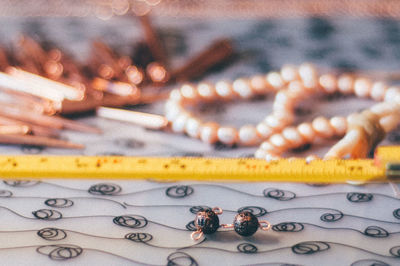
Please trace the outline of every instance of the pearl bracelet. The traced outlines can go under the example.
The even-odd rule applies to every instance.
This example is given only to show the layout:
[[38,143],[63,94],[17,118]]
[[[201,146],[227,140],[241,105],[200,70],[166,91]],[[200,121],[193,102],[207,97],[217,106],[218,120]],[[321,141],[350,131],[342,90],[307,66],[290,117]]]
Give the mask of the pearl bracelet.
[[[275,133],[279,132],[285,127],[293,122],[294,118],[294,108],[295,104],[306,96],[314,91],[315,84],[311,84],[312,76],[316,74],[313,66],[309,64],[303,64],[298,69],[293,66],[284,66],[280,72],[271,72],[265,75],[258,75],[247,78],[243,78],[237,79],[231,83],[227,81],[220,81],[215,84],[205,83],[201,83],[196,86],[188,84],[183,85],[181,88],[172,90],[165,106],[166,118],[170,121],[172,131],[178,133],[185,133],[191,137],[195,138],[199,138],[203,141],[211,144],[218,141],[224,144],[229,145],[238,144],[248,146],[255,145],[266,139]],[[258,95],[264,95],[272,92],[276,92],[272,113],[264,118],[265,119],[256,125],[244,125],[239,130],[233,127],[225,126],[221,126],[215,122],[202,123],[199,119],[195,118],[193,114],[186,110],[186,106],[192,106],[197,104],[221,100],[226,101],[238,99],[248,99]],[[305,87],[297,81],[301,77],[304,83],[311,86]],[[291,85],[289,90],[283,90],[290,83]]]

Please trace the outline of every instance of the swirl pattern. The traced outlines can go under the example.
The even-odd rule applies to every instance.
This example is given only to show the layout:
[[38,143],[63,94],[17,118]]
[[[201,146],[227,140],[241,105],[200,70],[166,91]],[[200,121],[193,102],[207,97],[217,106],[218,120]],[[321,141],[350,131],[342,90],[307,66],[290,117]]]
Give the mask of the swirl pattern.
[[396,247],[392,247],[389,252],[390,252],[390,253],[392,256],[400,258],[400,246],[394,246]]
[[37,235],[42,238],[49,241],[56,241],[65,239],[67,236],[66,232],[60,229],[56,228],[52,228],[48,227],[50,228],[46,228],[40,229],[37,233]]
[[24,180],[3,180],[3,183],[9,186],[14,187],[27,187],[34,186],[40,183],[40,181],[34,180],[36,181]]
[[38,253],[42,254],[43,255],[47,255],[51,260],[62,261],[72,259],[77,257],[82,254],[83,250],[81,247],[74,245],[70,245],[64,244],[62,245],[49,245],[41,246],[36,249]]
[[196,231],[197,229],[195,225],[194,220],[186,224],[186,229],[190,231]]
[[91,194],[96,195],[109,196],[113,196],[118,194],[121,192],[122,188],[118,185],[110,183],[100,183],[95,185],[94,185],[89,188],[88,191]]
[[12,197],[13,193],[11,191],[7,190],[0,190],[0,198],[7,198]]
[[329,249],[330,249],[330,245],[328,243],[320,241],[309,241],[305,242],[302,242],[295,245],[291,247],[293,253],[303,255],[310,255],[318,252],[325,251]]
[[134,215],[130,216],[125,215],[123,216],[118,216],[113,219],[113,223],[120,226],[124,227],[133,228],[142,228],[146,226],[147,226],[148,222],[146,218],[142,216],[138,215]]
[[45,201],[44,204],[50,207],[61,208],[65,208],[72,207],[74,203],[73,201],[68,199],[62,198],[50,198]]
[[292,222],[283,222],[272,226],[272,228],[274,231],[281,232],[299,232],[303,230],[304,229],[304,225],[300,223]]
[[264,196],[270,198],[281,201],[288,201],[293,199],[297,196],[296,195],[294,192],[278,189],[272,188],[268,188],[263,191]]
[[397,208],[399,209],[395,209],[393,212],[393,215],[396,219],[400,219],[400,208]]
[[247,211],[251,212],[254,216],[259,217],[261,217],[267,214],[267,210],[264,208],[256,206],[244,206],[246,207],[242,207],[237,210],[238,213],[245,211]]
[[175,266],[179,265],[192,266],[198,266],[198,264],[195,259],[186,253],[182,252],[174,252],[167,257],[167,266]]
[[371,237],[380,238],[384,238],[389,236],[389,235],[388,231],[380,227],[376,226],[369,226],[363,231],[364,235]]
[[335,222],[342,219],[344,215],[343,214],[343,213],[335,209],[336,213],[325,213],[321,215],[320,220],[324,222]]
[[354,262],[349,266],[390,266],[390,265],[384,262],[378,260],[370,259],[366,259],[364,260],[359,260]]
[[147,233],[129,233],[125,235],[125,239],[126,239],[130,240],[134,242],[138,242],[145,243],[150,241],[154,238],[153,237],[151,234]]
[[237,250],[242,253],[250,254],[257,253],[258,249],[255,245],[248,243],[242,243],[237,246]]
[[198,214],[196,213],[202,210],[209,210],[213,208],[206,206],[194,206],[190,208],[189,211],[194,214]]
[[49,209],[42,209],[32,212],[33,216],[38,219],[51,221],[58,220],[62,218],[62,213],[58,211]]
[[193,195],[194,190],[192,187],[183,185],[184,186],[172,186],[166,189],[166,194],[168,197],[175,198],[183,198],[191,195],[192,193]]
[[351,192],[346,195],[347,200],[351,202],[357,203],[368,202],[372,200],[373,199],[373,195],[369,193],[365,193]]

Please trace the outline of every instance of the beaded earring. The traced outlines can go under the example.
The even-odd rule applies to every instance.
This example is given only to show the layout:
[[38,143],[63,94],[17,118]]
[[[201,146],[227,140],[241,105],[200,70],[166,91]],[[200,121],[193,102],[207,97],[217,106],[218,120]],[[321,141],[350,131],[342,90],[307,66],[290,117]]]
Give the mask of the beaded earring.
[[191,238],[194,240],[199,240],[205,234],[211,234],[215,233],[220,226],[218,215],[222,214],[223,212],[221,208],[217,207],[216,207],[212,209],[201,209],[201,210],[197,212],[196,217],[194,221],[195,227],[196,225],[197,230],[191,234]]
[[271,228],[271,224],[267,221],[263,220],[259,221],[255,215],[248,211],[242,211],[236,215],[234,219],[233,224],[225,224],[221,225],[221,227],[226,228],[234,228],[235,232],[242,236],[250,236],[254,234],[258,229],[259,228],[265,231],[269,230]]

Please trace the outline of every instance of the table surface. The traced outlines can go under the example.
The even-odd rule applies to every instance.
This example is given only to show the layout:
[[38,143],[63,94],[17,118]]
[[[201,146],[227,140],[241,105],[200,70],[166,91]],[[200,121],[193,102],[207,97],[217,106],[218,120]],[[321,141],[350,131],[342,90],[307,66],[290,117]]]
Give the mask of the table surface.
[[[47,180],[42,182],[8,180],[0,183],[0,256],[3,265],[91,265],[166,265],[373,265],[400,265],[400,198],[398,185],[372,184],[362,186],[280,183],[221,183],[132,181]],[[318,18],[264,20],[250,20],[162,18],[155,20],[175,65],[182,64],[186,58],[203,49],[215,39],[222,37],[231,37],[239,55],[232,63],[209,74],[205,79],[213,81],[261,73],[280,68],[285,63],[313,62],[324,68],[348,68],[376,70],[399,70],[400,23],[392,20],[378,19]],[[213,147],[187,137],[138,128],[128,124],[92,117],[81,117],[81,121],[100,127],[105,134],[93,135],[71,132],[62,133],[65,138],[88,145],[83,151],[71,151],[47,148],[7,146],[0,146],[0,154],[45,154],[187,156],[251,157],[256,148],[232,148],[221,146]],[[89,40],[99,37],[124,52],[129,51],[133,43],[141,38],[140,26],[131,17],[117,17],[107,21],[90,18],[1,18],[0,41],[10,43],[22,32],[48,39],[73,54],[85,56],[89,51]],[[252,237],[242,237],[229,230],[222,230],[195,243],[189,236],[194,229],[193,220],[198,209],[205,206],[222,208],[221,223],[231,223],[238,210],[249,210],[261,219],[269,220],[273,226],[269,232],[259,231]],[[237,126],[256,122],[266,115],[271,106],[272,96],[265,99],[209,107],[201,111],[201,117]],[[346,115],[371,105],[372,101],[346,96],[319,96],[304,102],[297,108],[298,121],[308,121],[318,115]],[[296,154],[301,157],[310,152],[323,153],[335,140],[313,146],[308,150]],[[162,113],[162,102],[149,106],[131,107],[136,110]],[[400,144],[400,133],[400,128],[388,135],[384,143]]]

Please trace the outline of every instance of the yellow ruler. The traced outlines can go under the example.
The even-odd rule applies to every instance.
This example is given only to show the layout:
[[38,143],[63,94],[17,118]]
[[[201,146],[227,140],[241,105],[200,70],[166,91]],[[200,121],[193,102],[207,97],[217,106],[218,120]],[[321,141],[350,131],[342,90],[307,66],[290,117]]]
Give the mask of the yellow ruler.
[[105,157],[91,156],[46,156],[38,155],[8,156],[4,155],[0,156],[0,178],[26,179],[63,178],[88,179],[152,179],[168,181],[177,180],[222,181],[255,181],[331,183],[358,182],[380,182],[400,180],[400,146],[379,147],[374,159],[356,160],[315,160],[308,163],[303,159],[285,159],[269,162],[257,159],[199,158],[186,157],[174,158],[140,157],[129,157],[109,156]]

